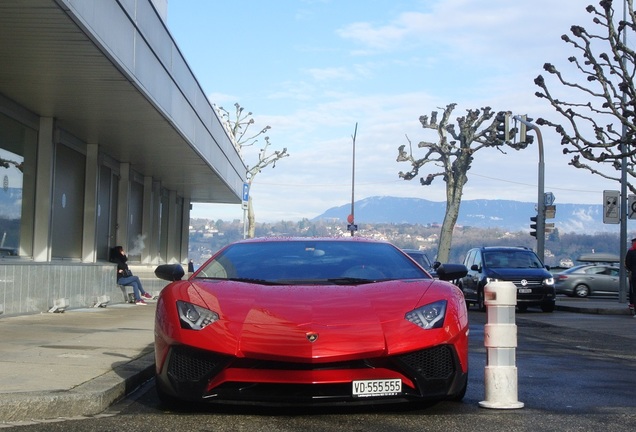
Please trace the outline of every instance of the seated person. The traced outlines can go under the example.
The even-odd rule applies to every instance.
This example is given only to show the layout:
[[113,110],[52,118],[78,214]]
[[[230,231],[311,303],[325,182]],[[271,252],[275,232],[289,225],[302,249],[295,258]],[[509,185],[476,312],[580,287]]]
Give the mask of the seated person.
[[153,297],[144,290],[140,281],[139,277],[133,275],[128,267],[127,262],[128,259],[122,246],[116,246],[111,249],[110,257],[110,261],[117,264],[117,284],[125,286],[132,286],[134,296],[135,304],[140,305],[145,305],[147,304],[143,298],[151,298]]

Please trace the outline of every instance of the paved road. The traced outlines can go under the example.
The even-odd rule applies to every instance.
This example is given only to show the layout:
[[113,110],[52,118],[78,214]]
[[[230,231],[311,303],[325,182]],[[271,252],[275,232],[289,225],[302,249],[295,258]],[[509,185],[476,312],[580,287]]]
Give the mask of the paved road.
[[130,397],[95,417],[50,423],[38,423],[14,428],[21,431],[87,431],[94,432],[120,430],[135,431],[157,430],[228,431],[291,431],[318,432],[338,430],[347,431],[506,431],[633,431],[636,427],[636,343],[636,320],[627,315],[576,314],[560,311],[549,314],[531,311],[517,316],[518,340],[517,356],[519,401],[524,403],[523,409],[507,410],[484,409],[478,405],[484,398],[484,369],[486,362],[486,350],[483,345],[483,331],[487,314],[471,310],[470,367],[469,388],[463,403],[446,402],[424,407],[376,407],[369,409],[307,410],[303,412],[284,410],[259,410],[254,408],[218,409],[197,408],[184,412],[165,411],[159,406],[152,380]]

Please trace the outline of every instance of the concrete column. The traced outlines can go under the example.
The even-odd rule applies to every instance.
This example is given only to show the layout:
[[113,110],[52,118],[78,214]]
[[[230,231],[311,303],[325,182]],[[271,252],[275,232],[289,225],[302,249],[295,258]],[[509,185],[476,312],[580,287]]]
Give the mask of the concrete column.
[[166,256],[167,263],[179,263],[180,245],[179,234],[180,236],[179,215],[177,211],[177,199],[178,199],[176,191],[169,191],[168,208],[165,215],[161,217],[168,217],[167,247],[167,258]]
[[152,181],[152,198],[153,196],[150,212],[150,216],[152,220],[153,231],[149,234],[148,245],[150,253],[151,263],[157,265],[161,263],[160,245],[161,223],[162,212],[161,205],[161,184],[157,181]]
[[37,162],[37,168],[35,186],[34,224],[33,243],[33,258],[35,262],[46,262],[51,260],[50,235],[51,215],[52,197],[52,187],[54,160],[54,119],[50,117],[41,117],[39,124]]
[[129,163],[120,163],[120,178],[118,186],[118,194],[117,217],[116,232],[115,237],[116,241],[116,245],[122,245],[127,251],[129,247],[127,243],[128,235],[129,206],[130,186],[131,167]]
[[181,263],[187,267],[187,264],[189,261],[188,251],[189,247],[189,226],[190,216],[191,202],[189,198],[187,199],[184,198],[183,202],[182,211],[182,215],[181,219],[182,223],[181,230]]
[[98,149],[98,144],[87,144],[86,149],[85,191],[84,200],[84,211],[82,249],[82,262],[96,262],[96,247],[97,213],[97,201],[99,172]]
[[146,239],[143,249],[141,252],[141,263],[148,265],[154,263],[155,254],[153,252],[151,248],[151,241],[154,231],[158,229],[153,223],[153,202],[155,199],[152,188],[153,182],[151,177],[145,176],[143,179],[143,199],[142,222],[142,232]]

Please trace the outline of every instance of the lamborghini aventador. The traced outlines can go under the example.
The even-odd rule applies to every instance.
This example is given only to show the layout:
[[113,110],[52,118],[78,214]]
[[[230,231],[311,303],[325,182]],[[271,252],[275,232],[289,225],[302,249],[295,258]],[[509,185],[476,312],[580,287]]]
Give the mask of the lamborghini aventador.
[[179,265],[162,265],[155,270],[158,277],[173,281],[163,289],[157,303],[155,327],[156,385],[159,398],[166,404],[193,402],[281,405],[362,404],[453,399],[461,400],[466,392],[468,371],[468,317],[463,293],[448,281],[465,276],[466,266],[446,264],[438,266],[436,279],[401,250],[389,243],[354,237],[337,238],[269,238],[245,240],[226,246],[205,263],[185,281]]

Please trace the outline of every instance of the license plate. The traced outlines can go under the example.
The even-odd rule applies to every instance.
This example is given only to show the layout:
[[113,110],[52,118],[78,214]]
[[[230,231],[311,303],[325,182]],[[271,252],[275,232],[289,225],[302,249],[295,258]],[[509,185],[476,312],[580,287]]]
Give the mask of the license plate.
[[519,290],[518,288],[518,293],[523,294],[528,294],[532,293],[532,289],[528,288],[520,288]]
[[353,396],[358,397],[389,396],[397,395],[401,393],[402,385],[401,379],[382,379],[380,380],[360,380],[352,382],[352,392]]

